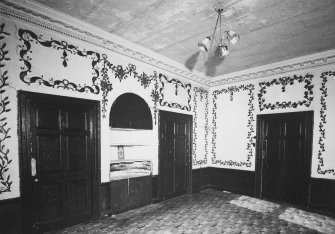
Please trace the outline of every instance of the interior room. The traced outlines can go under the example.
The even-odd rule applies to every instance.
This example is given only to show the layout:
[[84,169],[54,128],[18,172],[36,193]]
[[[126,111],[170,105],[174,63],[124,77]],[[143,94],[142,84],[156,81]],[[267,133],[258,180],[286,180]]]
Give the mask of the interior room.
[[0,8],[0,233],[295,233],[335,233],[335,130],[335,92],[335,2],[331,0],[217,0],[212,1],[178,0],[174,1],[152,0],[135,1],[113,0],[1,0]]

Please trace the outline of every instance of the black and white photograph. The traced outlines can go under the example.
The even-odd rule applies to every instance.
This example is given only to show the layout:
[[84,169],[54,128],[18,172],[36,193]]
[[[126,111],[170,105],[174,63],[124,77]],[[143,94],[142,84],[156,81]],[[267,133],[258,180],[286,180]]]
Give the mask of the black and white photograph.
[[335,0],[57,0],[0,0],[0,234],[258,234],[335,234]]

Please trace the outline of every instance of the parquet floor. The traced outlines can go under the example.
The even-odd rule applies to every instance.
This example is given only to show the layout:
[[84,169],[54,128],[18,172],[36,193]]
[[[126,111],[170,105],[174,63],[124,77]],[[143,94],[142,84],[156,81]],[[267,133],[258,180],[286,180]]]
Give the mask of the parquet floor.
[[240,195],[211,190],[207,190],[196,194],[186,195],[126,212],[106,219],[78,225],[55,232],[56,233],[78,234],[115,233],[157,233],[161,234],[180,233],[248,233],[256,234],[261,233],[285,233],[289,234],[298,233],[335,233],[335,218],[305,211],[285,204],[275,203]]

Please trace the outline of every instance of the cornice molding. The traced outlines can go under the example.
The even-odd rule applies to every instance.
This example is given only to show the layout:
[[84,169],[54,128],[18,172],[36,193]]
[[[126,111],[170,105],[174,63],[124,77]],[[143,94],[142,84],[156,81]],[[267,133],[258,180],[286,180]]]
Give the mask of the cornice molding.
[[168,72],[183,78],[189,81],[198,83],[209,88],[221,85],[243,81],[301,70],[327,65],[335,63],[335,50],[331,50],[324,52],[314,54],[283,61],[223,75],[215,77],[209,77],[200,72],[196,71],[190,72],[181,64],[174,61],[155,52],[135,44],[122,38],[67,15],[30,0],[3,0],[0,4],[0,14],[52,31],[114,52],[150,65]]
[[327,50],[329,51],[322,52],[287,60],[266,65],[244,70],[237,72],[224,75],[213,78],[209,85],[211,87],[232,83],[254,79],[264,77],[291,72],[295,71],[308,69],[333,64],[335,63],[335,50]]
[[192,73],[183,68],[181,65],[172,60],[140,46],[125,40],[115,35],[102,30],[96,27],[59,12],[35,2],[27,0],[13,0],[11,1],[5,0],[0,3],[0,14],[14,18],[55,32],[61,34],[65,35],[120,54],[145,63],[179,76],[191,81],[207,86],[210,81],[204,76],[200,72]]

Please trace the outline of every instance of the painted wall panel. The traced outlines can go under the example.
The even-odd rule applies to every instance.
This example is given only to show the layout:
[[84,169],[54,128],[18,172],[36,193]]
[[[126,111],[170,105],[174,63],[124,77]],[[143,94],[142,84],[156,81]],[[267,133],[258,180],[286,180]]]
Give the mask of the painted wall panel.
[[322,178],[335,179],[335,157],[334,159],[335,148],[334,144],[335,138],[335,131],[333,131],[335,124],[335,79],[335,67],[331,67],[331,72],[322,72],[315,86],[318,91],[317,100],[318,104],[314,114],[315,118],[314,123],[313,153],[312,166],[312,176],[316,178]]
[[208,166],[209,148],[209,127],[208,129],[209,123],[209,91],[200,87],[193,87],[194,92],[193,101],[194,106],[193,111],[193,138],[192,153],[193,169],[204,167]]
[[254,87],[253,83],[248,85],[236,85],[214,90],[212,94],[212,157],[211,164],[227,168],[237,168],[245,170],[254,170],[254,165],[253,161],[255,141],[254,138],[255,131],[254,102]]
[[194,106],[193,113],[193,138],[192,153],[193,169],[204,167],[208,166],[209,148],[209,127],[208,129],[209,123],[209,91],[200,87],[193,87],[194,91],[193,102]]

